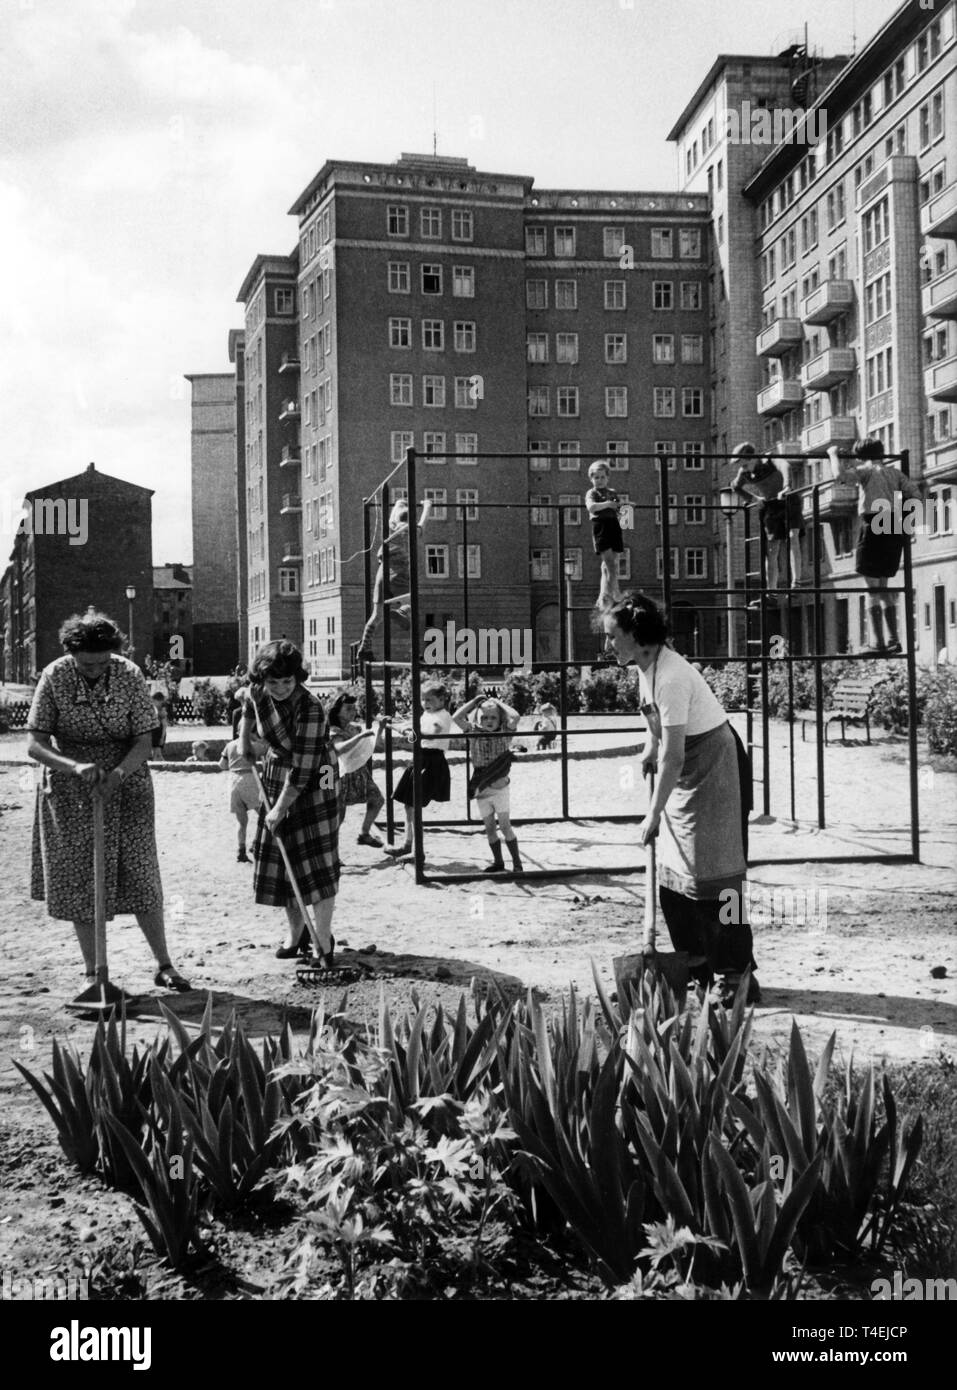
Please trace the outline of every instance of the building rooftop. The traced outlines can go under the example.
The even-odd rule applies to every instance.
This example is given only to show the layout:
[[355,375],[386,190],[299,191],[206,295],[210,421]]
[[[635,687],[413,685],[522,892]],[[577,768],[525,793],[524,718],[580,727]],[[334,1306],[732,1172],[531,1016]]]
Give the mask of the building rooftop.
[[253,288],[260,278],[268,274],[297,277],[298,273],[298,244],[289,255],[261,253],[257,254],[244,279],[237,295],[237,302],[245,303],[249,297]]
[[[498,173],[478,170],[464,158],[432,155],[403,154],[395,163],[328,159],[289,209],[289,214],[298,216],[305,211],[310,201],[331,175],[338,173],[351,173],[370,183],[372,174],[407,172],[416,169],[447,176],[458,174],[467,177],[469,181],[483,181],[494,180],[504,183],[522,185],[527,193],[535,181],[532,177],[509,173]],[[467,185],[462,181],[462,191],[466,191]]]
[[192,587],[192,578],[190,568],[182,563],[174,563],[153,567],[153,589],[180,589]]

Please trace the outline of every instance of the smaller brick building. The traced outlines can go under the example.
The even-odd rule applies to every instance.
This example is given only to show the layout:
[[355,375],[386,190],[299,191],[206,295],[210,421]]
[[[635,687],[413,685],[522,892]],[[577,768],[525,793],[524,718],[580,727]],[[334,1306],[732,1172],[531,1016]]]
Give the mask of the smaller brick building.
[[191,674],[193,657],[192,578],[190,567],[175,563],[153,567],[153,594],[154,606],[152,655],[158,663],[174,660],[180,662],[185,673]]

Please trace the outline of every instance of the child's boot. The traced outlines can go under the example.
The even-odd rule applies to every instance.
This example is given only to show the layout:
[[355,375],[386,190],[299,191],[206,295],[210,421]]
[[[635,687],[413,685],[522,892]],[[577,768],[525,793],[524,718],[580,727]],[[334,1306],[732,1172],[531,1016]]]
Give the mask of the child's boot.
[[244,844],[238,847],[237,858],[237,862],[244,863],[249,863],[250,861]]
[[492,863],[488,864],[482,872],[488,874],[503,873],[505,869],[500,841],[489,842],[493,857]]
[[513,869],[517,872],[523,872],[523,865],[520,857],[517,837],[506,841],[513,865]]

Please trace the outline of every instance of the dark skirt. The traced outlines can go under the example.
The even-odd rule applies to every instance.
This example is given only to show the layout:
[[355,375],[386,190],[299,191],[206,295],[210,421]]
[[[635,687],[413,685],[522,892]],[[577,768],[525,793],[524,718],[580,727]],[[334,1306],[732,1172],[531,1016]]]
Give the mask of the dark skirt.
[[605,513],[592,519],[593,540],[594,550],[597,555],[607,551],[612,551],[616,553],[624,553],[624,546],[621,528],[618,517],[611,513]]
[[860,516],[855,556],[855,572],[859,575],[870,578],[891,578],[897,573],[902,558],[904,539],[902,534],[887,533],[873,530],[874,513]]
[[366,763],[357,770],[340,775],[340,802],[343,808],[359,804],[381,804],[384,799],[373,778],[370,765]]
[[[441,802],[448,802],[451,797],[450,773],[448,763],[442,750],[422,750],[420,771],[421,803],[424,807],[432,801]],[[413,805],[413,768],[411,763],[405,770],[393,792],[393,800],[407,806]]]
[[[300,892],[306,900],[333,897],[337,893],[340,870],[338,843],[339,813],[338,782],[331,788],[317,784],[304,789],[280,825],[279,833],[290,859]],[[285,906],[297,901],[276,839],[265,827],[266,806],[261,806],[253,849],[255,860],[253,881],[255,902],[272,906]],[[270,805],[274,804],[281,792],[288,769],[270,750],[263,763],[262,782]]]

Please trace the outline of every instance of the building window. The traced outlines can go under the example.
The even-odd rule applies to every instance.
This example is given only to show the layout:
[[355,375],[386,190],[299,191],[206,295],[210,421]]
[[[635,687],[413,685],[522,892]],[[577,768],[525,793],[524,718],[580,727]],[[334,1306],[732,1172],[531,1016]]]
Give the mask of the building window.
[[548,363],[548,353],[549,338],[547,333],[529,332],[527,336],[527,361],[531,363]]
[[407,449],[414,447],[414,433],[410,431],[391,431],[391,461],[395,463],[404,462]]
[[[678,517],[678,499],[676,494],[669,494],[668,501],[668,521],[671,526],[677,525]],[[661,504],[660,493],[655,496],[655,525],[660,527],[661,521]]]
[[576,233],[574,227],[556,227],[554,231],[554,253],[556,257],[574,257],[576,253]]
[[527,389],[528,417],[544,417],[550,415],[550,395],[548,386],[532,386]]
[[467,466],[474,466],[478,460],[474,457],[478,452],[478,434],[473,432],[455,433],[455,453],[460,456],[457,460],[459,464]]
[[526,444],[529,455],[530,469],[534,471],[549,471],[551,464],[550,454],[551,450],[550,441],[529,439]]
[[406,294],[410,293],[410,268],[409,263],[401,262],[388,262],[388,289],[390,293],[401,293]]
[[425,546],[426,556],[426,572],[429,577],[447,578],[449,573],[448,563],[449,559],[449,546],[440,544],[429,544]]
[[[670,577],[675,578],[679,578],[679,551],[677,547],[672,547],[670,550]],[[656,547],[656,576],[661,579],[663,573],[662,564],[662,551],[660,547]]]
[[274,312],[278,315],[287,315],[293,313],[295,300],[295,293],[293,289],[289,288],[278,288],[274,290]]
[[[477,579],[481,577],[481,544],[467,544],[467,562],[468,568],[467,579]],[[460,579],[464,577],[463,572],[463,547],[460,543],[457,547],[457,574]]]
[[560,332],[556,334],[556,362],[571,364],[577,364],[579,360],[579,337],[578,333]]
[[679,234],[679,257],[683,259],[701,259],[701,232],[697,229],[680,229]]
[[658,363],[674,363],[674,336],[669,334],[655,334],[652,339],[653,347],[653,362]]
[[581,464],[580,455],[580,440],[559,440],[557,446],[557,450],[559,457],[559,471],[580,471]]
[[605,363],[618,365],[627,363],[627,335],[623,333],[606,333],[604,337],[605,351]]
[[387,232],[389,236],[400,236],[405,237],[409,235],[409,214],[407,206],[397,205],[387,205]]
[[680,306],[682,310],[700,310],[702,306],[701,281],[680,281]]
[[433,408],[443,408],[446,403],[446,382],[444,376],[434,375],[424,375],[422,379],[422,403],[424,407]]
[[618,580],[626,581],[631,579],[631,552],[627,547],[624,551],[616,555],[616,576]]
[[474,353],[476,349],[476,325],[474,321],[454,321],[453,326],[454,347],[456,352],[465,353]]
[[530,495],[529,500],[531,505],[530,518],[530,526],[548,526],[552,525],[551,499],[551,495]]
[[676,413],[676,391],[674,387],[656,386],[653,393],[653,413],[656,418],[673,418]]
[[299,573],[296,567],[280,567],[278,572],[279,586],[279,594],[284,595],[294,595],[299,593]]
[[669,228],[651,228],[651,257],[657,259],[673,259],[673,231]]
[[706,519],[704,509],[705,499],[704,495],[694,494],[685,496],[684,503],[685,512],[684,517],[686,524],[693,525],[703,525]]
[[683,446],[684,466],[685,470],[694,471],[704,471],[704,443],[697,441],[686,441]]
[[681,362],[691,364],[703,364],[703,335],[686,335],[681,336]]
[[453,241],[462,242],[471,242],[473,238],[473,214],[470,210],[458,209],[453,209],[451,215],[451,235]]
[[603,232],[603,256],[609,258],[620,259],[625,243],[625,232],[624,227],[616,226],[614,227],[604,227]]
[[411,349],[411,318],[389,318],[389,347],[396,349]]
[[622,311],[626,309],[626,281],[616,280],[604,280],[604,308],[607,310]]
[[543,226],[527,226],[525,230],[525,248],[527,256],[547,256],[547,229]]
[[546,280],[534,279],[526,281],[526,307],[531,310],[548,309],[548,284]]
[[676,451],[677,445],[672,441],[655,440],[654,449],[656,456],[656,472],[660,472],[660,461],[662,457],[667,457],[667,471],[674,471],[677,467]]
[[625,418],[628,414],[628,388],[624,386],[607,386],[605,390],[605,414],[607,418]]
[[555,280],[555,309],[573,310],[577,308],[577,282],[573,280]]
[[862,219],[863,239],[863,249],[866,254],[889,238],[890,232],[888,198],[881,199],[870,209],[865,213]]
[[562,417],[577,417],[579,413],[579,387],[561,386],[557,388],[557,416]]
[[462,265],[453,265],[453,281],[452,292],[454,297],[474,298],[475,290],[475,274],[474,267]]
[[444,320],[423,319],[422,324],[422,344],[423,350],[432,351],[444,351]]
[[473,376],[455,376],[454,381],[454,404],[456,409],[477,409],[480,392],[480,386],[481,378]]
[[690,579],[704,579],[708,577],[707,564],[707,549],[702,547],[685,548],[685,563],[686,577]]
[[423,437],[423,451],[428,460],[438,463],[445,463],[446,441],[446,434],[442,431],[425,431]]
[[426,487],[424,491],[425,499],[432,502],[430,519],[437,521],[445,521],[447,517],[447,509],[446,505],[447,493],[445,488]]
[[533,548],[531,552],[531,569],[532,579],[546,581],[552,578],[552,552],[550,548],[539,549]]
[[660,311],[673,309],[673,281],[653,281],[653,309]]
[[468,521],[477,521],[479,517],[478,501],[479,497],[478,490],[474,488],[458,488],[456,492],[456,520],[462,521],[464,512],[464,519]]
[[421,267],[421,279],[422,293],[426,295],[442,295],[442,264],[423,263]]
[[566,525],[581,525],[581,496],[574,494],[560,494],[558,498],[559,507],[564,509],[564,520]]
[[431,239],[436,240],[441,239],[441,209],[425,207],[420,210],[420,234],[423,239]]
[[394,406],[413,406],[413,378],[411,374],[392,373],[390,377],[390,404]]
[[682,416],[687,417],[701,417],[703,413],[703,389],[699,387],[682,387]]
[[628,471],[628,459],[620,455],[627,455],[629,451],[628,440],[606,440],[605,446],[609,471]]

